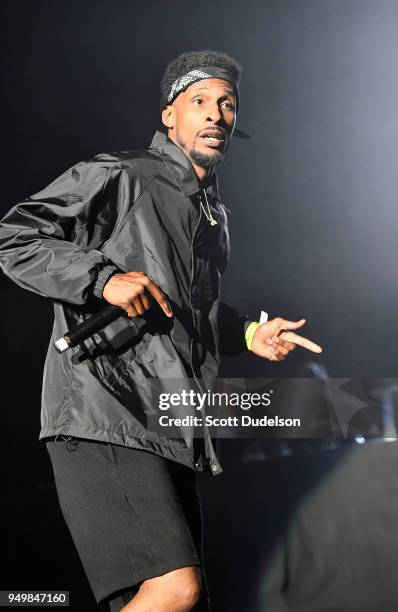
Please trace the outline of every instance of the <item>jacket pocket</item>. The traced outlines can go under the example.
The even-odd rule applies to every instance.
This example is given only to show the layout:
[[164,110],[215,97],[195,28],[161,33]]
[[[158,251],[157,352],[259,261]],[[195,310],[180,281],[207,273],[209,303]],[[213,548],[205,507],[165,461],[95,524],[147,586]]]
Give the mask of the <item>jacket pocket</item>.
[[92,336],[84,342],[84,346],[87,352],[87,357],[88,367],[96,377],[101,381],[105,381],[114,374],[124,369],[131,361],[135,355],[135,347],[141,343],[142,337],[141,327],[144,326],[142,322],[138,324],[131,319],[121,317]]

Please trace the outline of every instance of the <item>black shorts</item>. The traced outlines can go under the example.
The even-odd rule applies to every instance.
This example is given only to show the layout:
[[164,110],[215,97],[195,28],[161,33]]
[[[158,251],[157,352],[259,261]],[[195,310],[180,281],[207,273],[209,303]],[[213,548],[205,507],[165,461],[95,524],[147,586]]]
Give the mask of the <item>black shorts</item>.
[[[73,438],[59,438],[47,440],[46,445],[51,458],[60,505],[96,600],[119,601],[123,590],[131,591],[131,597],[143,581],[185,566],[200,566],[202,573],[203,602],[207,601],[207,591],[202,562],[202,526],[200,502],[195,472],[190,468],[148,452],[97,441]],[[117,605],[111,605],[111,609],[118,609]],[[204,603],[203,611],[209,609]]]

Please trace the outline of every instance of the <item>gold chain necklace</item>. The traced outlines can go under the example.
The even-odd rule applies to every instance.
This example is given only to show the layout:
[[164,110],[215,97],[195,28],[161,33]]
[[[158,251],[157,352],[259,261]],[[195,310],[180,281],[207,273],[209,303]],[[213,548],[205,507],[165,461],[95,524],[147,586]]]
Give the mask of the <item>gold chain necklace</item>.
[[204,205],[203,207],[202,199],[200,193],[199,194],[200,203],[202,210],[210,224],[211,225],[213,226],[217,224],[217,222],[212,215],[212,214],[208,201],[206,191],[204,188],[203,191],[205,197],[207,208],[207,213],[206,211]]

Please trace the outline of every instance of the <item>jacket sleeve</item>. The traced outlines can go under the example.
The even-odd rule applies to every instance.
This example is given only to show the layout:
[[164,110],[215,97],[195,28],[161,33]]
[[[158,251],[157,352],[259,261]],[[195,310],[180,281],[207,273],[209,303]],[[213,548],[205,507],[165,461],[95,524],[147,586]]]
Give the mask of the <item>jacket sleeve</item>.
[[94,159],[75,165],[51,183],[48,187],[15,205],[0,222],[0,266],[6,275],[22,287],[47,297],[79,305],[84,304],[92,294],[102,297],[102,289],[109,277],[118,270],[98,249],[112,229],[102,209],[102,198],[111,174],[111,168]]
[[221,355],[225,355],[232,356],[248,350],[246,345],[245,336],[245,331],[252,320],[246,315],[241,313],[234,308],[222,301],[219,306],[218,315],[219,341]]

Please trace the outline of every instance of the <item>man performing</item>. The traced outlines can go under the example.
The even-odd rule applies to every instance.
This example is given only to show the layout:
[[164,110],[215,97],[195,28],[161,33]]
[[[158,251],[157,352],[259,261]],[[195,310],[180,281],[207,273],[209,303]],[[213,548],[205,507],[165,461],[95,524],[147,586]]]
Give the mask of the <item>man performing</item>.
[[[229,247],[226,210],[219,198],[215,166],[222,161],[233,135],[246,136],[234,127],[238,110],[241,66],[229,56],[213,51],[182,53],[168,65],[161,81],[162,120],[168,135],[157,131],[148,150],[98,155],[71,168],[43,190],[13,207],[0,223],[0,260],[3,271],[19,285],[54,300],[55,322],[44,368],[40,440],[45,440],[51,458],[60,505],[97,601],[109,600],[111,610],[127,612],[178,612],[210,610],[202,563],[200,506],[195,472],[207,470],[215,475],[222,471],[208,430],[197,438],[189,428],[181,428],[180,437],[161,436],[147,427],[147,416],[154,408],[151,381],[183,380],[188,385],[192,378],[205,390],[216,377],[221,354],[233,354],[248,349],[267,360],[280,361],[299,344],[314,351],[317,346],[290,331],[301,327],[306,321],[291,322],[278,318],[260,325],[220,301],[220,278],[228,261]],[[58,355],[53,342],[109,303],[121,307],[126,313],[74,348]]]

